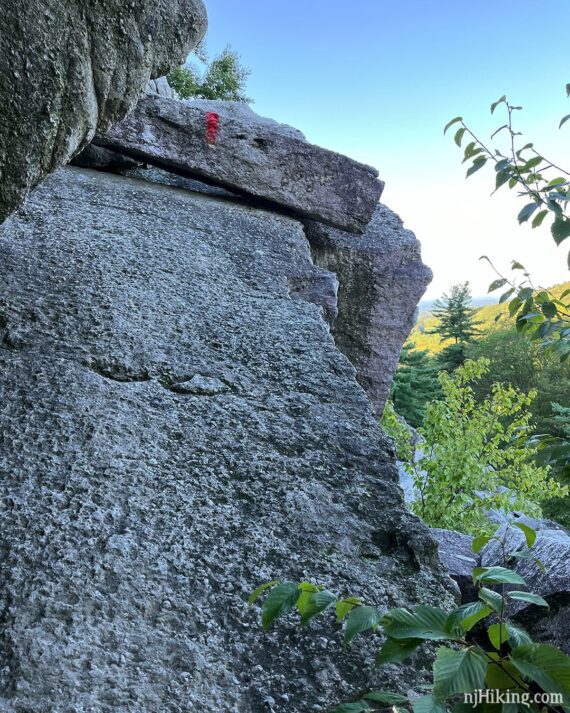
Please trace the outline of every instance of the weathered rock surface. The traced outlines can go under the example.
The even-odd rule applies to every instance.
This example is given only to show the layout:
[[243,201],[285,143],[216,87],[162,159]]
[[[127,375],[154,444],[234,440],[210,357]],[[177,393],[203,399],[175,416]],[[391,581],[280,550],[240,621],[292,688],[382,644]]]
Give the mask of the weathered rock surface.
[[[307,217],[354,232],[363,232],[374,212],[383,188],[376,170],[333,152],[310,144],[295,130],[257,116],[245,107],[233,104],[200,101],[182,102],[155,96],[146,96],[128,117],[95,140],[97,144],[172,171],[246,193]],[[207,141],[207,113],[217,113],[219,117],[216,144]]]
[[174,99],[174,93],[168,82],[166,77],[161,77],[154,79],[150,80],[146,88],[146,94],[154,94],[165,97],[170,99]]
[[103,132],[132,109],[151,77],[159,77],[181,62],[205,33],[206,15],[202,0],[140,0],[136,2],[121,0],[75,0],[71,2],[56,0],[5,0],[1,3],[2,29],[0,36],[0,222],[23,201],[28,191],[59,166],[68,162],[77,151],[91,140],[96,131]]
[[418,303],[432,277],[431,271],[422,263],[419,243],[412,232],[404,229],[401,219],[384,205],[379,205],[364,235],[356,237],[314,222],[306,222],[306,230],[315,263],[337,275],[340,285],[338,299],[338,316],[333,326],[334,338],[340,349],[356,367],[359,381],[367,393],[378,415],[382,412],[387,399],[402,347],[412,328]]
[[462,533],[438,528],[431,528],[431,532],[438,544],[440,559],[443,566],[458,585],[464,601],[472,601],[477,598],[477,592],[472,580],[472,570],[479,565],[479,557],[472,552],[471,544],[473,538]]
[[115,176],[68,168],[50,177],[0,229],[0,689],[0,711],[40,713],[229,711],[237,713],[322,711],[373,684],[408,690],[422,678],[421,661],[413,668],[373,670],[365,642],[344,653],[334,624],[310,635],[284,623],[268,636],[260,631],[256,613],[246,609],[243,598],[260,582],[274,577],[311,579],[385,607],[423,601],[445,605],[450,602],[449,580],[439,572],[435,545],[426,528],[405,511],[390,444],[379,429],[350,363],[336,348],[319,306],[290,298],[290,279],[314,270],[301,224],[289,218],[212,197]]

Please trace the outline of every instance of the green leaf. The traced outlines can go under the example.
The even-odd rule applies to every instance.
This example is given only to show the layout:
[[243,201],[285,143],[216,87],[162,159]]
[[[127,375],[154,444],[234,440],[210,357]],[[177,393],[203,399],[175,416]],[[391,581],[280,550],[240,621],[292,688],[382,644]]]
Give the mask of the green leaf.
[[474,583],[485,583],[498,584],[505,583],[526,585],[525,580],[515,572],[506,568],[498,566],[491,567],[475,568],[473,572]]
[[360,701],[355,703],[345,703],[340,705],[333,709],[333,713],[367,713],[373,711],[365,701]]
[[262,613],[262,626],[267,631],[273,621],[283,614],[291,610],[295,605],[300,594],[300,591],[297,584],[292,582],[285,582],[272,589],[264,602]]
[[551,232],[554,239],[557,245],[560,245],[566,238],[570,236],[570,221],[569,219],[559,215],[555,219],[551,227]]
[[558,310],[556,306],[553,302],[546,302],[541,305],[542,312],[547,319],[551,319],[555,318],[558,314]]
[[495,102],[494,101],[491,105],[491,114],[493,114],[498,105],[503,104],[501,103],[506,103],[506,97],[504,94],[500,99]]
[[488,289],[489,294],[490,293],[504,286],[508,282],[506,279],[502,278],[496,280],[491,283]]
[[498,189],[506,183],[511,178],[512,174],[511,169],[504,169],[506,170],[499,171],[496,175],[496,189]]
[[570,97],[570,83],[567,83],[566,86],[566,91],[567,97]]
[[454,610],[450,615],[448,621],[448,627],[460,626],[466,632],[471,630],[477,623],[491,614],[493,610],[482,601],[475,601],[463,605]]
[[538,166],[544,160],[542,156],[536,156],[531,159],[527,161],[521,170],[521,172],[527,172]]
[[351,612],[354,607],[362,605],[362,600],[357,597],[347,597],[337,603],[336,608],[336,613],[337,623],[342,622],[346,616]]
[[465,128],[461,128],[459,129],[458,129],[454,137],[454,140],[457,146],[461,147],[462,140],[466,130]]
[[263,593],[268,589],[274,587],[279,584],[279,580],[274,580],[263,584],[260,586],[251,593],[247,601],[249,606],[252,606],[259,597]]
[[546,644],[525,644],[514,649],[510,655],[510,660],[522,675],[534,681],[547,693],[561,693],[564,697],[564,706],[570,705],[570,658],[552,645]]
[[433,678],[434,682],[433,695],[436,700],[442,701],[455,694],[484,688],[487,663],[484,654],[477,649],[471,648],[456,651],[446,648],[439,648],[433,668]]
[[471,548],[473,553],[479,553],[490,541],[494,539],[494,536],[490,535],[481,535],[473,539]]
[[444,129],[444,135],[445,135],[450,127],[456,123],[457,123],[463,120],[462,116],[458,116],[448,122]]
[[532,228],[536,228],[540,226],[549,212],[548,210],[544,209],[539,212],[534,218],[532,222]]
[[518,522],[513,525],[523,532],[528,547],[532,548],[536,541],[537,537],[537,532],[532,528],[528,526],[523,523]]
[[540,204],[536,202],[532,202],[524,206],[522,210],[518,213],[518,222],[521,223],[526,222],[538,208]]
[[511,265],[511,269],[514,270],[525,270],[525,268],[521,263],[517,261],[513,261]]
[[300,611],[301,615],[301,626],[305,626],[312,618],[332,607],[337,601],[337,597],[332,592],[325,590],[313,594],[309,594],[310,598],[306,606],[303,611]]
[[378,703],[382,703],[388,706],[400,705],[409,703],[409,698],[396,693],[384,691],[371,691],[363,696],[364,699],[373,701]]
[[380,613],[374,607],[361,605],[353,609],[350,613],[345,628],[344,642],[347,646],[357,634],[364,632],[373,628],[379,624],[381,617]]
[[376,665],[381,665],[389,663],[400,663],[410,656],[423,642],[423,639],[415,638],[397,640],[390,637],[387,637],[383,644],[380,652],[376,659]]
[[538,595],[529,592],[519,591],[510,591],[506,594],[510,599],[531,603],[542,607],[549,608],[549,605],[544,598]]
[[386,635],[395,639],[402,639],[419,638],[425,640],[440,640],[457,639],[448,626],[448,614],[439,608],[422,605],[417,607],[411,612],[402,608],[392,610],[383,616],[381,623]]
[[510,623],[507,623],[507,628],[509,636],[509,641],[512,648],[515,648],[529,643],[533,643],[531,638],[529,634],[523,629]]
[[490,625],[487,632],[489,639],[491,643],[497,651],[500,651],[502,644],[508,643],[509,637],[508,630],[506,624],[497,624]]
[[518,671],[514,667],[510,661],[504,659],[496,652],[488,652],[487,656],[493,660],[488,665],[486,677],[487,689],[499,689],[497,690],[512,689],[516,683],[524,689],[524,683]]
[[564,116],[560,122],[559,126],[559,130],[569,119],[570,121],[570,114]]
[[502,294],[499,300],[499,304],[502,304],[508,300],[512,296],[516,289],[512,288],[506,292]]
[[426,695],[415,700],[413,707],[413,713],[446,713],[447,709],[445,705],[435,701],[432,695]]
[[487,163],[487,159],[482,157],[477,157],[474,161],[473,165],[469,168],[466,174],[466,177],[470,177],[472,175],[480,169]]
[[479,591],[479,596],[481,600],[487,604],[492,610],[499,614],[501,613],[504,607],[504,602],[503,597],[499,593],[484,587]]

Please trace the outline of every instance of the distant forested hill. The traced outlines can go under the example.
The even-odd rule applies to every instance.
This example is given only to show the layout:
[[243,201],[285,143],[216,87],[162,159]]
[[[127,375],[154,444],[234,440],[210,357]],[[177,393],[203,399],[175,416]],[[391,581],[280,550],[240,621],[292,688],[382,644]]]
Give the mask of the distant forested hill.
[[[420,315],[408,342],[413,344],[416,349],[425,350],[433,354],[438,353],[450,343],[449,341],[440,341],[439,334],[428,334],[437,324],[437,320],[430,311]],[[487,333],[499,328],[509,326],[508,303],[501,304],[493,304],[480,307],[477,311],[476,320],[483,322],[479,327],[482,333]],[[570,288],[570,281],[549,288],[555,297],[559,297],[563,291]],[[495,319],[499,316],[499,320]]]

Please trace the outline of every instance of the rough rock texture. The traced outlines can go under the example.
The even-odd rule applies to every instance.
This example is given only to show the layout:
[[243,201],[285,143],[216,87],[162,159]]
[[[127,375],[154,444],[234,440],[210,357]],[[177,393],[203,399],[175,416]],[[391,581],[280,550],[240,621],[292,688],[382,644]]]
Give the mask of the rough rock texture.
[[337,274],[340,284],[338,300],[339,315],[333,326],[334,338],[340,349],[356,367],[359,381],[366,391],[378,415],[382,412],[389,392],[402,347],[412,328],[418,303],[432,277],[431,271],[422,263],[419,243],[412,232],[404,229],[401,219],[381,203],[364,235],[357,237],[312,221],[305,224],[315,263]]
[[161,76],[183,60],[204,34],[206,27],[205,9],[201,0],[75,0],[68,2],[57,0],[4,0],[0,3],[3,29],[0,34],[0,222],[23,201],[28,191],[59,166],[68,162],[77,151],[91,140],[96,130],[103,132],[132,109],[151,77]]
[[301,225],[292,219],[221,199],[120,177],[66,167],[48,179],[0,229],[0,692],[0,710],[12,713],[221,711],[240,713],[322,711],[375,683],[405,690],[417,684],[429,662],[416,659],[411,669],[390,668],[373,672],[369,647],[362,643],[344,653],[334,624],[308,635],[285,622],[267,636],[243,600],[257,583],[275,577],[310,578],[385,607],[423,601],[450,604],[450,581],[438,571],[436,547],[426,528],[405,511],[391,447],[379,429],[349,361],[338,352],[318,305],[290,298],[290,278],[314,270]]
[[471,544],[473,538],[462,533],[433,527],[430,531],[438,544],[441,563],[458,585],[462,595],[463,601],[472,601],[477,598],[477,591],[473,584],[472,577],[472,569],[479,565],[479,557],[472,552]]
[[168,82],[166,77],[159,77],[159,78],[150,80],[146,88],[146,94],[156,94],[170,99],[174,99],[174,93]]
[[[127,118],[96,139],[96,143],[174,172],[194,177],[254,196],[306,217],[311,218],[354,232],[362,232],[370,220],[384,186],[378,179],[376,170],[338,154],[307,143],[298,131],[258,117],[246,107],[226,106],[224,102],[182,102],[149,95],[144,98]],[[207,142],[207,112],[219,113],[219,125],[215,146]]]

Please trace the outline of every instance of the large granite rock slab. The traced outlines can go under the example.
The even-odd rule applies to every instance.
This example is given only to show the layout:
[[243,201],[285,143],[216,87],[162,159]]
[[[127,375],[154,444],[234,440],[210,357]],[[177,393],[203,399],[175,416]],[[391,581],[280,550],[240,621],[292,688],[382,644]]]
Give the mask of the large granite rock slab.
[[[156,96],[146,96],[126,119],[95,139],[97,144],[180,174],[193,177],[254,196],[303,216],[315,219],[351,232],[363,232],[374,212],[383,188],[375,169],[309,143],[296,130],[259,117],[242,105],[232,103],[197,101],[183,102]],[[208,114],[217,114],[219,119],[215,143],[208,136]]]
[[160,77],[183,60],[204,34],[207,22],[203,0],[177,0],[173,2],[150,0],[75,0],[68,2],[57,0],[2,1],[2,30],[0,34],[0,222],[23,201],[27,193],[49,173],[70,160],[76,152],[91,140],[96,131],[103,132],[126,115],[144,91],[150,77]]
[[312,222],[306,222],[306,230],[315,263],[337,274],[340,285],[338,299],[339,314],[333,326],[334,338],[340,349],[356,367],[359,381],[367,393],[378,416],[382,413],[388,397],[402,347],[414,324],[417,306],[432,278],[431,270],[422,263],[419,240],[408,230],[404,229],[401,219],[386,206],[379,204],[365,234],[358,237]]
[[435,544],[422,523],[405,511],[390,443],[380,430],[349,361],[337,350],[319,305],[291,297],[291,280],[314,269],[301,224],[292,219],[218,198],[101,173],[65,168],[48,178],[0,231],[0,711],[45,713],[226,711],[233,713],[323,711],[372,685],[410,689],[429,672],[429,661],[404,668],[372,669],[373,655],[365,640],[345,653],[336,626],[319,624],[311,634],[285,622],[268,635],[261,632],[257,615],[243,601],[254,586],[273,577],[309,578],[385,607],[423,601],[451,604],[449,581],[439,570]]

